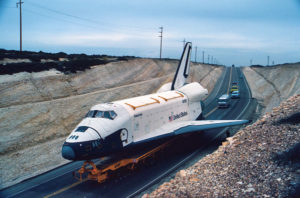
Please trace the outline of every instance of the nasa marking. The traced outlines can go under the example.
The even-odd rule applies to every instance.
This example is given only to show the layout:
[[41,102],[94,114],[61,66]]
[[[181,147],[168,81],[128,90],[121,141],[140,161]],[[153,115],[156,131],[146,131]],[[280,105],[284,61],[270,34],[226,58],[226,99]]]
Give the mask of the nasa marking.
[[169,116],[169,120],[170,122],[178,119],[188,115],[188,113],[186,112],[181,112],[181,113],[174,115]]

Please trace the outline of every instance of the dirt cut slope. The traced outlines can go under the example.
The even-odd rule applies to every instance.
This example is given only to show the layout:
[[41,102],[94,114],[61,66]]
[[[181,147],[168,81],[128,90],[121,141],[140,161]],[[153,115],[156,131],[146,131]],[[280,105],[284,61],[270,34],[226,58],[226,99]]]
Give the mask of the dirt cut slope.
[[[93,105],[152,93],[159,89],[161,85],[172,80],[179,61],[169,60],[170,61],[147,59],[133,59],[128,61],[122,61],[109,63],[105,65],[93,66],[91,69],[71,74],[66,74],[53,70],[35,73],[19,73],[12,75],[0,75],[0,126],[1,132],[0,146],[1,188],[16,183],[29,177],[45,171],[59,165],[68,162],[62,158],[60,152],[64,139],[78,123]],[[213,88],[214,84],[222,72],[223,67],[212,66],[197,64],[192,64],[191,69],[192,75],[190,80],[200,82],[204,87],[208,86],[209,91]]]
[[279,105],[281,101],[283,101],[292,96],[300,93],[300,63],[296,63],[294,64],[290,64],[280,65],[268,67],[246,67],[242,69],[246,77],[251,89],[253,97],[257,99],[260,103],[265,108],[264,112],[269,112],[274,107]]

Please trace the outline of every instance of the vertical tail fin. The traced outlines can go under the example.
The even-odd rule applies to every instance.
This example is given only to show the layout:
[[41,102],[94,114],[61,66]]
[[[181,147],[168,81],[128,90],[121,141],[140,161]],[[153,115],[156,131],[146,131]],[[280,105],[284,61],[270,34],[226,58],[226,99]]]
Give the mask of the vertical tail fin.
[[176,90],[183,86],[186,82],[186,80],[189,74],[190,66],[190,58],[191,54],[192,44],[191,42],[187,42],[185,45],[184,50],[181,57],[177,70],[175,75],[171,86],[171,90]]

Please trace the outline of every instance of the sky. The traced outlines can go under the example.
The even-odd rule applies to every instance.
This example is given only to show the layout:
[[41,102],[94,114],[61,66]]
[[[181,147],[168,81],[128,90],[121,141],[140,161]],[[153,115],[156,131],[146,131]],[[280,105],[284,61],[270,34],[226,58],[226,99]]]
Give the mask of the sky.
[[[182,52],[184,40],[193,43],[192,61],[202,62],[204,53],[204,61],[207,62],[227,65],[246,66],[253,64],[267,65],[269,55],[269,65],[276,64],[300,62],[300,0],[162,0],[47,0],[23,0],[22,9],[22,20],[23,50],[35,51],[77,53],[136,56],[142,57],[159,58],[160,40],[159,27],[163,27],[163,35],[162,58],[180,58]],[[11,50],[19,50],[20,12],[15,3],[20,0],[0,0],[0,48]]]

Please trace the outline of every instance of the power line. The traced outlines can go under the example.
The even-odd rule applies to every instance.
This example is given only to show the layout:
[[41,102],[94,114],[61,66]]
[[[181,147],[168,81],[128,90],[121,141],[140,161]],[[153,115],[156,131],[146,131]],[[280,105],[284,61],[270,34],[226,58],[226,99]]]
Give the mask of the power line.
[[23,8],[23,10],[27,12],[28,13],[29,13],[41,16],[55,20],[63,21],[74,24],[87,27],[97,29],[99,29],[95,26],[81,23],[68,20],[67,20],[63,18],[58,18],[51,15],[44,14],[44,13],[42,14],[38,12],[32,11],[33,10]]
[[[90,19],[81,17],[67,13],[57,10],[46,7],[36,3],[30,2],[31,5],[48,11],[65,16],[73,18],[84,21],[95,24],[99,25],[99,23],[103,24],[108,26],[113,25],[113,24],[101,21],[95,20]],[[138,29],[136,30],[141,31],[148,32],[153,30],[153,28],[145,28],[130,26],[119,24],[118,23],[118,27],[122,26],[128,29],[128,28],[133,29]],[[103,25],[101,25],[101,28],[103,28]]]
[[162,31],[158,32],[160,33],[159,38],[160,36],[160,60],[162,57],[162,45],[163,31],[163,27],[162,26],[158,28]]
[[[26,11],[26,13],[29,13],[44,17],[49,18],[55,20],[69,22],[67,23],[74,24],[90,28],[97,30],[100,28],[92,24],[84,23],[77,22],[72,20],[73,21],[63,18],[59,18],[52,15],[44,14],[46,13],[41,13],[31,10],[32,9],[23,8],[24,11]],[[123,33],[127,31],[116,30],[112,28],[100,27],[108,31]],[[136,32],[128,32],[132,35],[139,36],[141,36],[141,34]]]
[[20,1],[16,3],[17,8],[19,4],[20,16],[20,53],[22,53],[22,4],[25,2],[23,2],[20,0],[18,0]]
[[66,13],[62,12],[58,10],[52,9],[38,4],[33,2],[31,2],[29,3],[36,7],[41,8],[45,10],[49,10],[48,11],[56,13],[62,15],[74,18],[81,20],[87,21],[93,23],[99,23],[99,22],[85,18],[80,17]]

